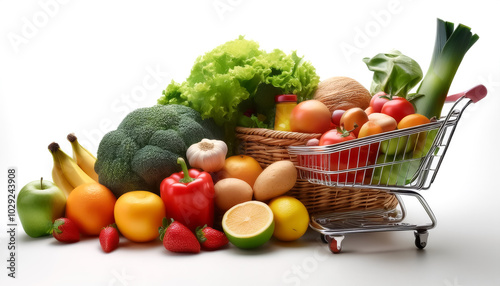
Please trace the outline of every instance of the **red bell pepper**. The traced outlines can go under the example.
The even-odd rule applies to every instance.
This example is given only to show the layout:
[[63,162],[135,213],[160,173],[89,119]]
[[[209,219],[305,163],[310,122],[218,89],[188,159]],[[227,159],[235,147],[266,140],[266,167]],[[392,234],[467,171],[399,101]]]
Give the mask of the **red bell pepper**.
[[188,169],[183,158],[178,158],[177,163],[181,165],[183,171],[173,174],[163,180],[160,186],[160,194],[166,208],[166,214],[168,218],[172,218],[186,226],[194,232],[197,227],[207,225],[212,227],[214,218],[214,198],[215,194],[213,181],[209,173],[200,171],[196,169]]

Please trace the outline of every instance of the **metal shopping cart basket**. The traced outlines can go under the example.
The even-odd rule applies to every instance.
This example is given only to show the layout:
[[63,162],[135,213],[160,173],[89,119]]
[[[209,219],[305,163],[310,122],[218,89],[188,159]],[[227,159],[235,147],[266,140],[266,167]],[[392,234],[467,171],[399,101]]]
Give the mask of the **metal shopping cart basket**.
[[[323,213],[311,215],[310,227],[320,233],[324,242],[329,243],[330,249],[333,253],[339,253],[344,235],[351,233],[389,231],[413,230],[415,235],[415,245],[422,250],[427,244],[428,230],[436,226],[436,218],[426,201],[418,191],[428,189],[434,181],[462,113],[469,104],[477,102],[486,96],[486,88],[481,84],[466,92],[450,96],[445,101],[453,104],[448,114],[431,123],[370,136],[327,146],[288,146],[289,155],[297,157],[297,167],[300,178],[305,179],[312,183],[336,187],[370,188],[384,190],[395,195],[400,203],[396,210],[377,210]],[[419,202],[429,219],[424,223],[406,223],[407,211],[402,196],[409,196]]]

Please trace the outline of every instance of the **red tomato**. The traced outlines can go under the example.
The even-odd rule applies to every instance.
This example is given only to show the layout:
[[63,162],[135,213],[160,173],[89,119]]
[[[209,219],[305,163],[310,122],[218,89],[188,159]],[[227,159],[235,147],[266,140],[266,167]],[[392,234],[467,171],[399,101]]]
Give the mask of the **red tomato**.
[[370,100],[370,105],[372,108],[372,112],[376,113],[380,113],[384,104],[389,101],[389,99],[383,96],[387,96],[388,95],[384,92],[379,92],[372,96],[371,102]]
[[337,109],[339,110],[334,110],[332,113],[332,123],[336,126],[340,126],[340,120],[345,111],[346,110]]
[[393,97],[390,101],[386,102],[383,106],[381,112],[382,113],[386,114],[392,117],[398,122],[406,116],[415,113],[415,110],[413,106],[409,101],[404,98],[398,97]]
[[290,119],[290,127],[292,132],[315,133],[323,133],[330,129],[331,125],[331,114],[327,106],[323,103],[317,100],[308,100],[301,102],[293,108]]
[[321,137],[319,141],[319,146],[321,146],[335,144],[342,142],[348,141],[356,138],[352,133],[338,129],[333,129],[324,133]]
[[[331,153],[327,155],[315,155],[315,162],[317,162],[322,170],[337,171],[341,172],[337,174],[326,175],[321,178],[322,180],[326,179],[340,184],[361,183],[364,181],[365,175],[370,178],[372,170],[371,169],[356,171],[351,171],[343,172],[341,171],[357,168],[364,167],[374,162],[378,150],[378,146],[374,146],[366,145],[367,146],[356,147],[336,152]],[[323,134],[319,143],[320,146],[340,143],[356,139],[354,135],[348,131],[333,129]]]

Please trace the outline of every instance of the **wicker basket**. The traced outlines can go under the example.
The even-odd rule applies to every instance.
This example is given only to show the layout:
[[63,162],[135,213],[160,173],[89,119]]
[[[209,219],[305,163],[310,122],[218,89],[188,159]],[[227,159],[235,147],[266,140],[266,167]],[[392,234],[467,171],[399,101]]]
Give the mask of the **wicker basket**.
[[[294,187],[286,194],[294,197],[300,200],[306,207],[311,215],[341,211],[378,210],[391,210],[397,207],[398,201],[395,195],[380,190],[372,189],[344,188],[331,187],[310,183],[306,180],[298,179]],[[293,132],[275,131],[269,129],[236,127],[236,136],[240,140],[239,153],[251,156],[257,160],[263,168],[276,161],[285,160],[290,160],[296,164],[296,157],[289,155],[286,147],[296,145],[305,145],[309,139],[319,138],[322,134],[310,134]]]

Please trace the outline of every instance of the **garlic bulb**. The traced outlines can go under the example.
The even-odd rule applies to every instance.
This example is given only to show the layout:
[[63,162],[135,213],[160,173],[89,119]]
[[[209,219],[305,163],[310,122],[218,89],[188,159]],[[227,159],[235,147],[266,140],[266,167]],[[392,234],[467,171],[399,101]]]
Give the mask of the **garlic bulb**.
[[227,146],[225,142],[218,140],[202,139],[201,141],[190,146],[187,151],[186,154],[187,159],[191,167],[200,168],[207,172],[213,172],[218,171],[222,169],[224,165],[227,152]]

